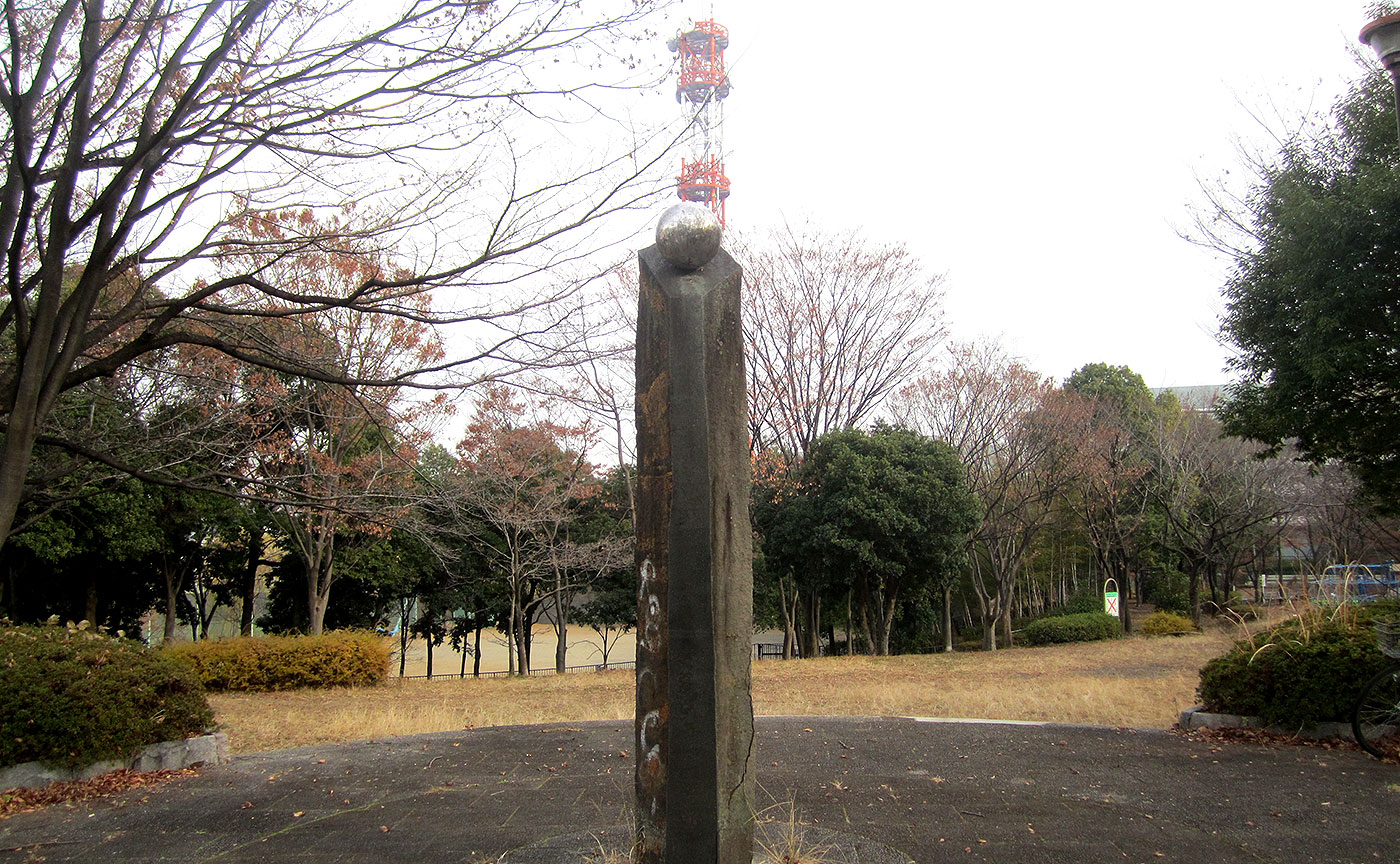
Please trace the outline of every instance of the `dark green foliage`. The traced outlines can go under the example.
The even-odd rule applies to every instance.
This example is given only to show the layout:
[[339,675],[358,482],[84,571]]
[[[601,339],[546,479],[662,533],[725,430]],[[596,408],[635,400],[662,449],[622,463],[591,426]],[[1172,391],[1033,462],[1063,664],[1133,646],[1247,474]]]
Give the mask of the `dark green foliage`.
[[928,654],[943,650],[942,627],[942,596],[940,591],[936,596],[932,586],[928,585],[901,598],[899,602],[899,608],[891,635],[891,654]]
[[1092,592],[1081,592],[1072,596],[1059,612],[1060,615],[1069,615],[1104,611],[1104,599],[1102,593]]
[[1331,128],[1288,142],[1272,164],[1264,167],[1245,214],[1259,242],[1238,253],[1235,273],[1226,286],[1225,337],[1240,350],[1232,364],[1243,378],[1231,388],[1222,415],[1228,431],[1279,448],[1293,439],[1303,457],[1315,462],[1339,460],[1351,466],[1374,501],[1393,512],[1400,503],[1400,454],[1394,431],[1400,423],[1400,403],[1391,396],[1400,384],[1400,314],[1400,163],[1397,159],[1392,86],[1378,68],[1359,83],[1333,108]]
[[1071,374],[1064,382],[1064,387],[1086,397],[1105,400],[1130,416],[1146,414],[1153,404],[1152,394],[1141,375],[1127,366],[1114,366],[1100,362],[1085,364]]
[[574,620],[583,625],[602,631],[628,632],[635,628],[637,620],[637,579],[629,568],[610,571],[593,585],[587,601],[573,613]]
[[0,629],[0,767],[36,760],[54,766],[75,767],[113,758],[128,757],[146,745],[202,733],[212,726],[214,716],[192,672],[184,665],[134,641],[115,639],[89,632],[55,627],[4,627]]
[[1292,729],[1310,727],[1325,721],[1346,721],[1365,683],[1390,662],[1378,650],[1374,633],[1368,625],[1328,621],[1315,622],[1306,628],[1294,620],[1237,643],[1227,653],[1208,662],[1201,670],[1198,697],[1207,711],[1261,717],[1266,723]]
[[1117,617],[1098,611],[1043,618],[1028,623],[1024,631],[1024,637],[1028,644],[1035,645],[1092,641],[1114,638],[1122,635],[1122,623]]
[[1147,636],[1182,635],[1196,632],[1196,628],[1189,617],[1170,612],[1158,611],[1148,616],[1142,623],[1141,632]]
[[[18,622],[37,623],[55,615],[64,620],[81,621],[93,616],[92,625],[139,633],[141,617],[160,597],[159,579],[149,559],[159,548],[159,535],[144,485],[131,479],[89,484],[76,493],[79,497],[39,517],[0,547],[0,563],[6,583],[0,614]],[[20,518],[31,515],[26,507]]]
[[1375,601],[1356,606],[1354,610],[1358,626],[1370,627],[1377,620],[1400,620],[1400,597]]
[[382,683],[387,677],[390,650],[386,639],[373,633],[341,631],[317,636],[266,636],[176,644],[163,651],[191,667],[204,687],[212,691],[273,691],[315,687],[370,686]]
[[[266,608],[256,621],[258,628],[266,633],[284,635],[306,633],[310,624],[303,562],[295,555],[289,554],[273,566],[267,576],[269,587]],[[325,630],[368,629],[391,618],[390,611],[399,592],[353,574],[345,574],[337,578],[334,599],[327,607],[324,623]]]
[[852,429],[827,434],[816,442],[791,481],[767,494],[755,491],[755,516],[764,537],[765,571],[772,576],[790,576],[807,597],[826,595],[831,606],[842,602],[850,592],[870,627],[875,654],[888,654],[895,617],[903,594],[955,578],[963,563],[966,538],[978,522],[979,504],[967,485],[965,469],[952,447],[905,429],[879,424],[868,433]]
[[1155,572],[1141,575],[1139,584],[1143,600],[1155,606],[1158,610],[1183,614],[1189,614],[1190,610],[1188,577],[1184,574],[1173,570]]

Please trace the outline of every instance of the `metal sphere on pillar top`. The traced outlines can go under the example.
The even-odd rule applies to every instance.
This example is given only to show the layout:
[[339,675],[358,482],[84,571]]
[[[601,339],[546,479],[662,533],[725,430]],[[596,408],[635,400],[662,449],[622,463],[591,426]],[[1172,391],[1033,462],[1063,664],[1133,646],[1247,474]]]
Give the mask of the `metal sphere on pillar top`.
[[696,270],[712,259],[720,247],[722,238],[722,225],[714,212],[700,204],[687,202],[675,205],[667,210],[658,221],[656,232],[656,244],[664,259],[679,270],[687,272]]

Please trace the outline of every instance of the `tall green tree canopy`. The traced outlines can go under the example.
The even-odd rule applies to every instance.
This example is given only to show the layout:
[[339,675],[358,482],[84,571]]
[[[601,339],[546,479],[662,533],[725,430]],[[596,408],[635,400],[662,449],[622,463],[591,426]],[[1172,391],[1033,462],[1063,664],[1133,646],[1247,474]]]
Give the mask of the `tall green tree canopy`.
[[1141,375],[1127,366],[1115,366],[1100,362],[1086,364],[1073,372],[1064,382],[1064,387],[1087,398],[1105,401],[1126,412],[1145,412],[1152,402],[1152,394]]
[[1330,123],[1287,142],[1272,164],[1264,166],[1241,221],[1249,223],[1254,240],[1238,252],[1235,270],[1225,289],[1227,304],[1222,333],[1239,350],[1231,365],[1242,377],[1230,388],[1222,415],[1229,433],[1262,441],[1275,451],[1294,438],[1301,456],[1317,463],[1338,459],[1352,467],[1373,499],[1392,510],[1400,508],[1400,316],[1400,164],[1390,83],[1378,71],[1356,84],[1333,108]]
[[956,452],[948,445],[911,431],[882,425],[867,433],[848,429],[818,438],[800,470],[794,494],[771,516],[777,554],[793,553],[804,566],[821,566],[831,579],[850,582],[859,598],[863,621],[873,653],[888,654],[890,628],[901,592],[930,582],[960,564],[967,538],[977,523],[979,508]]

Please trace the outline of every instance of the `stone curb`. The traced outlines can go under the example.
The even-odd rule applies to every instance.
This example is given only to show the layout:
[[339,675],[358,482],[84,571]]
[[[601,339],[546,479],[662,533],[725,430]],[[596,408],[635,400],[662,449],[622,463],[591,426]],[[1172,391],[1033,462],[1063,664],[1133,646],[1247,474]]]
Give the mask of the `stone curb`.
[[1203,706],[1194,706],[1181,713],[1179,722],[1182,729],[1211,729],[1234,728],[1259,729],[1270,732],[1294,736],[1307,740],[1318,740],[1331,738],[1354,739],[1353,731],[1349,723],[1331,722],[1322,722],[1311,728],[1296,729],[1265,725],[1260,718],[1240,715],[1210,713],[1205,711]]
[[49,767],[37,762],[27,762],[0,769],[0,790],[21,787],[36,788],[60,781],[86,780],[115,770],[133,770],[143,772],[162,770],[175,770],[206,764],[225,764],[231,761],[226,733],[218,732],[177,741],[161,742],[147,746],[131,758],[108,760],[73,769]]

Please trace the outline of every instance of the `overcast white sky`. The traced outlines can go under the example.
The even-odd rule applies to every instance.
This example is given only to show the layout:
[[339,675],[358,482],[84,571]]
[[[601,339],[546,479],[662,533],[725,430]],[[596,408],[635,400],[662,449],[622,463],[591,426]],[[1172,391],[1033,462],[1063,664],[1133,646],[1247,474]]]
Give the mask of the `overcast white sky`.
[[1295,113],[1327,105],[1358,72],[1349,49],[1367,19],[1364,0],[1183,0],[1168,4],[1134,4],[1101,0],[981,3],[690,2],[678,18],[714,17],[731,31],[728,59],[734,89],[724,108],[727,172],[735,187],[727,209],[731,226],[745,228],[806,219],[833,231],[856,226],[874,240],[905,242],[931,270],[946,273],[947,310],[954,339],[996,336],[1034,368],[1060,379],[1088,361],[1130,365],[1153,387],[1221,383],[1227,351],[1215,340],[1227,263],[1179,238],[1201,196],[1196,179],[1241,172],[1235,141],[1265,138],[1252,113]]

